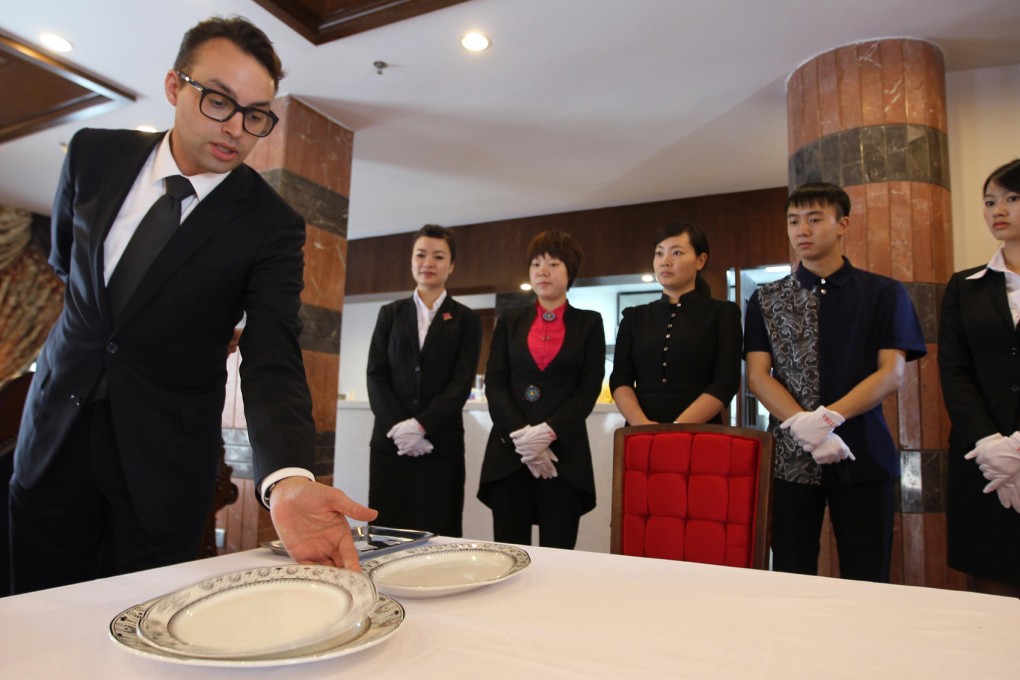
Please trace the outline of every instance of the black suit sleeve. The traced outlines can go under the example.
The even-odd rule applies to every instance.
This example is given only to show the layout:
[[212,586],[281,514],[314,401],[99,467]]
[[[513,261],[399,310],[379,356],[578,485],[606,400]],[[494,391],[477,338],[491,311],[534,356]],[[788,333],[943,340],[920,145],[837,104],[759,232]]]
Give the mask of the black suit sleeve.
[[77,161],[77,134],[70,142],[64,161],[52,209],[51,226],[51,247],[49,262],[58,277],[66,283],[69,275],[73,235],[73,209],[75,189],[73,170]]
[[960,289],[963,278],[959,273],[951,278],[943,298],[939,331],[938,360],[944,401],[954,430],[954,439],[971,443],[997,432],[994,420],[975,381],[975,367],[972,353],[962,321]]
[[267,475],[283,467],[297,467],[314,470],[314,444],[315,428],[311,413],[311,397],[305,374],[299,339],[301,324],[299,314],[303,284],[305,227],[303,219],[288,208],[285,213],[277,213],[278,226],[269,230],[246,282],[243,304],[248,319],[239,344],[241,362],[239,371],[247,421],[251,440],[257,485]]
[[410,414],[405,411],[392,385],[390,376],[391,372],[388,348],[390,337],[393,332],[394,318],[397,312],[397,305],[385,305],[380,310],[370,344],[367,366],[367,389],[371,409],[376,418],[384,422],[400,422],[409,418]]
[[513,432],[529,424],[523,413],[518,409],[511,395],[510,328],[507,318],[511,312],[507,312],[498,319],[491,343],[485,378],[485,391],[491,418],[496,426],[508,432]]
[[634,388],[636,383],[636,374],[633,361],[633,308],[625,309],[619,328],[615,346],[613,368],[609,382],[611,391],[615,391],[618,387],[625,386]]
[[720,310],[718,315],[715,340],[717,344],[712,380],[703,391],[728,405],[739,388],[740,376],[740,365],[743,340],[739,308],[736,304],[727,302],[720,305]]
[[456,346],[457,357],[449,381],[439,393],[435,395],[425,410],[415,417],[426,430],[426,434],[433,432],[453,416],[459,414],[463,409],[474,383],[480,351],[481,337],[481,327],[479,315],[463,307],[459,314],[459,336]]
[[566,399],[556,411],[546,422],[558,435],[562,430],[583,427],[585,420],[592,411],[601,391],[605,368],[605,336],[600,314],[589,311],[582,329],[583,367],[572,395]]

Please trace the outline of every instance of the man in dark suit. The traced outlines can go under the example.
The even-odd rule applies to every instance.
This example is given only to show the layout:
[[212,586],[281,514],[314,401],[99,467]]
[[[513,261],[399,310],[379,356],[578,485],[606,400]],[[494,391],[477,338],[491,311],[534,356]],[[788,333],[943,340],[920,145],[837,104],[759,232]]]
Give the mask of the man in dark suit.
[[[71,141],[54,203],[51,265],[66,283],[65,306],[41,353],[23,417],[11,486],[13,585],[17,593],[96,578],[104,540],[114,546],[113,571],[120,573],[183,561],[195,557],[212,497],[221,442],[220,417],[224,403],[227,349],[236,323],[247,314],[246,329],[240,341],[242,387],[253,450],[257,494],[269,510],[279,535],[296,560],[357,568],[357,556],[345,517],[369,521],[375,514],[335,489],[314,482],[314,423],[298,340],[304,222],[244,161],[259,139],[270,133],[277,120],[269,109],[283,71],[270,42],[261,31],[242,19],[210,19],[189,30],[165,82],[165,94],[176,111],[172,130],[154,135],[130,131],[81,130]],[[156,222],[170,226],[162,240],[151,237]],[[150,218],[157,208],[172,211],[173,219]]]

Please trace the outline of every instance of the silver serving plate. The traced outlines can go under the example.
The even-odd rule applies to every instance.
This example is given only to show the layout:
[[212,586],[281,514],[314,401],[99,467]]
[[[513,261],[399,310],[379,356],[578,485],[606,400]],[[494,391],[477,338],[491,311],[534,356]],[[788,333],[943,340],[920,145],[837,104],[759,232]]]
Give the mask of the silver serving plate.
[[[359,553],[362,560],[369,559],[424,544],[434,537],[433,533],[425,531],[384,527],[369,525],[352,526],[352,532],[355,542],[355,546]],[[280,540],[261,542],[261,547],[268,549],[277,554],[285,556],[290,556]]]

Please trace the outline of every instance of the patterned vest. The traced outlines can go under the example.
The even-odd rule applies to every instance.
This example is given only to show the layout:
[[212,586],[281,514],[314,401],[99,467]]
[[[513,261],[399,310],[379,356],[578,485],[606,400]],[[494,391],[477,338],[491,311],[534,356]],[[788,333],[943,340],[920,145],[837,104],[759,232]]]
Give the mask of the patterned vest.
[[[794,274],[758,288],[758,299],[772,348],[772,375],[797,401],[805,410],[812,411],[820,405],[818,295],[802,287]],[[775,477],[788,482],[817,485],[821,484],[821,468],[808,453],[798,446],[788,431],[780,428],[780,422],[772,416],[768,430],[775,437],[776,449]]]

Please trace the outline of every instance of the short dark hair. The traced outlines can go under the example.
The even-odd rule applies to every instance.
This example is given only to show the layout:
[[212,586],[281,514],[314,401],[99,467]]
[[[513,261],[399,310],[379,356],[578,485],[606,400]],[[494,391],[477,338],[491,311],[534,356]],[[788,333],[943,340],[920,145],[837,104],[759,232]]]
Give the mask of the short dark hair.
[[584,259],[583,250],[578,242],[568,233],[557,230],[546,230],[535,236],[528,245],[527,254],[527,259],[529,263],[543,254],[560,260],[566,265],[568,276],[568,289],[572,286],[577,277]]
[[424,237],[436,239],[441,239],[446,242],[450,252],[450,259],[453,263],[456,259],[456,240],[451,230],[445,227],[434,224],[426,224],[414,234],[413,243],[416,243],[418,239]]
[[183,37],[173,68],[190,74],[196,51],[204,44],[210,40],[218,38],[226,38],[242,51],[251,56],[263,66],[274,80],[274,89],[278,89],[279,83],[286,74],[271,42],[264,32],[242,17],[223,18],[219,17],[211,17],[192,27]]
[[1016,159],[1006,164],[1001,166],[991,173],[984,183],[982,195],[987,194],[989,185],[994,183],[1012,192],[1020,193],[1020,159]]
[[[710,251],[707,237],[701,228],[692,222],[686,220],[670,224],[656,233],[653,238],[653,249],[661,243],[670,238],[678,237],[684,234],[688,234],[688,239],[697,257],[703,254],[709,257]],[[711,297],[711,287],[699,271],[696,276],[695,289],[704,295]]]
[[826,206],[833,206],[836,210],[838,219],[848,216],[851,211],[851,201],[847,193],[840,187],[830,183],[816,182],[801,185],[788,197],[784,211],[788,211],[791,206],[802,208],[815,205]]

